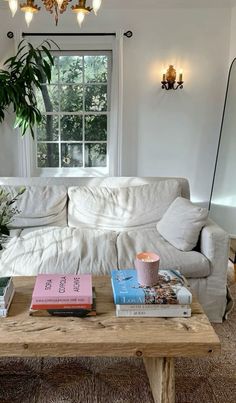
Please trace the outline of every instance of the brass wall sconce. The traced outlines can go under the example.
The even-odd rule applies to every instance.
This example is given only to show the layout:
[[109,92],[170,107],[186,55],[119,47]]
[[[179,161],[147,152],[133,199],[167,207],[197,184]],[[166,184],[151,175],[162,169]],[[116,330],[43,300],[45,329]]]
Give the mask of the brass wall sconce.
[[176,81],[176,71],[173,65],[170,65],[166,73],[163,73],[163,77],[161,82],[162,86],[162,89],[171,90],[177,90],[178,88],[183,89],[183,82],[184,84],[183,77],[183,73],[181,69],[179,73],[179,78],[177,82]]

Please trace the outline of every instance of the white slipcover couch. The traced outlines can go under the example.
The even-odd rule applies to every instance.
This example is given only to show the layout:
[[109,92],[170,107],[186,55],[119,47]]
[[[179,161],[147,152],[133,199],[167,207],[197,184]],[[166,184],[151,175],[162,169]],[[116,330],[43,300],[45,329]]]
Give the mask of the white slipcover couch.
[[198,245],[194,250],[187,252],[180,251],[163,239],[156,229],[156,225],[172,202],[179,196],[190,198],[188,180],[181,178],[142,178],[116,177],[114,178],[0,178],[0,186],[4,186],[10,193],[14,194],[16,186],[26,186],[26,191],[17,203],[20,213],[11,224],[11,238],[1,256],[0,265],[0,276],[9,275],[32,275],[49,272],[67,273],[90,272],[97,274],[108,274],[113,269],[133,268],[135,255],[143,250],[157,252],[161,259],[161,268],[178,268],[187,278],[210,320],[214,322],[221,322],[227,310],[227,285],[228,235],[210,219],[200,233]]

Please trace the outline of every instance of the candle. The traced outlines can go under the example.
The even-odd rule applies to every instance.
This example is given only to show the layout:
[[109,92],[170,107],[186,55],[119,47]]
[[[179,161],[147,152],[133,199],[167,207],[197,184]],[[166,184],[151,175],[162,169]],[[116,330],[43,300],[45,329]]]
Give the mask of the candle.
[[145,256],[147,257],[141,258],[142,263],[143,262],[152,262],[156,261],[154,260],[149,256]]
[[163,77],[162,81],[166,81],[166,75],[167,74],[163,73]]
[[141,285],[150,287],[155,285],[158,281],[158,274],[160,258],[158,255],[152,252],[143,252],[138,254],[137,255],[135,261],[135,267],[137,271],[137,275],[138,281]]
[[179,81],[181,81],[182,83],[183,79],[183,71],[181,68],[179,75]]

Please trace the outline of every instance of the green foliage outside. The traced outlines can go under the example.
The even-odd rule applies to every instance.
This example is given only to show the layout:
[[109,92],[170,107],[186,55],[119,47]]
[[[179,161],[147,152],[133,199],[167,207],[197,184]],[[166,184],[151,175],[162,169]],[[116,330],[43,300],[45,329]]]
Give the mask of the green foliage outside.
[[[83,166],[83,161],[85,167],[99,167],[107,165],[106,157],[107,151],[107,114],[99,114],[99,112],[108,112],[107,95],[107,85],[108,57],[105,55],[96,55],[74,56],[69,55],[67,56],[57,56],[53,57],[53,65],[51,71],[51,80],[50,85],[45,79],[36,94],[39,109],[43,115],[42,123],[38,125],[37,135],[38,145],[38,167],[58,167],[60,155],[59,150],[60,145],[55,143],[48,143],[52,141],[59,141],[59,133],[61,142],[61,167],[79,167]],[[83,144],[74,142],[82,142],[84,137],[85,142],[83,151]],[[60,113],[52,115],[52,113],[61,111]],[[96,143],[98,141],[104,141],[104,143]],[[83,117],[83,111],[87,113]],[[85,143],[89,141],[94,143]],[[40,143],[43,141],[47,143]]]

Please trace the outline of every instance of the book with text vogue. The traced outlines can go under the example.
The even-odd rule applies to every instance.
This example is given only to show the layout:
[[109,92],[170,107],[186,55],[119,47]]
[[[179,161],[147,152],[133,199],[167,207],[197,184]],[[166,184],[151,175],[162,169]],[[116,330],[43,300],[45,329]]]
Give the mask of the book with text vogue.
[[77,275],[69,274],[65,275],[53,274],[41,274],[37,276],[32,296],[32,300],[31,305],[35,305],[55,304],[53,305],[61,304],[63,307],[66,304],[87,304],[91,305],[93,301],[92,290],[92,278],[91,274],[85,274]]
[[66,317],[70,316],[77,317],[81,317],[95,316],[96,314],[96,298],[95,289],[93,286],[93,302],[91,306],[86,308],[84,308],[80,306],[76,306],[58,305],[56,306],[48,304],[43,308],[36,308],[31,304],[29,312],[30,316],[42,317],[57,316],[62,316]]
[[129,269],[127,270],[112,270],[112,285],[115,304],[128,304],[130,305],[143,304],[166,305],[185,304],[189,305],[192,301],[192,295],[188,288],[185,278],[180,273],[178,270],[160,270],[158,275],[159,279],[157,285],[150,287],[143,286],[138,283],[136,270]]

